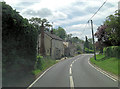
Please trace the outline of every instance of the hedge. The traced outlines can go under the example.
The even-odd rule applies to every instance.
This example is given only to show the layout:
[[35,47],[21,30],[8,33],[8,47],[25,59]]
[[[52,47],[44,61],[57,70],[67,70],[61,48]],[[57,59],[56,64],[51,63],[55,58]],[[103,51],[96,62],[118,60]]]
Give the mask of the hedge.
[[103,54],[104,52],[105,56],[110,57],[115,57],[120,58],[120,46],[109,46],[111,47],[107,47],[103,49]]
[[84,53],[94,53],[94,50],[91,50],[87,48],[86,47],[84,51],[86,52]]

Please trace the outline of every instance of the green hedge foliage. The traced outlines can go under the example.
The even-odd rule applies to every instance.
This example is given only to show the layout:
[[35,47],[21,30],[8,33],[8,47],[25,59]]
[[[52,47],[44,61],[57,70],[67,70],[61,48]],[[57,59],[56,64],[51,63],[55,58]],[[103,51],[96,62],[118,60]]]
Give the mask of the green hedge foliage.
[[36,61],[36,57],[37,37],[38,33],[36,29],[30,23],[29,25],[29,21],[21,16],[18,12],[4,2],[0,2],[1,5],[2,3],[2,68],[6,71],[11,71],[15,73],[19,73],[19,71],[29,71],[34,69],[35,61]]
[[109,46],[111,47],[107,47],[103,49],[104,54],[108,57],[115,57],[120,58],[120,46]]
[[84,53],[94,53],[94,50],[91,50],[87,48],[86,47],[84,51],[86,52]]
[[43,56],[38,55],[37,58],[35,65],[35,69],[39,69],[42,70],[43,68],[43,66],[42,66],[44,62],[43,59],[44,61]]

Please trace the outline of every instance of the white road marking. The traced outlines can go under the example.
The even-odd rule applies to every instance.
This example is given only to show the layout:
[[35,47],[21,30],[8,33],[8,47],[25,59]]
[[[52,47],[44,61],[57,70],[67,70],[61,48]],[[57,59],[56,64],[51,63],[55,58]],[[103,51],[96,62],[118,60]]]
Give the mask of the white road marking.
[[71,89],[74,89],[74,84],[72,76],[70,76],[70,85]]
[[28,89],[34,85],[42,76],[54,66],[56,65],[56,64],[52,66],[45,71],[33,82],[27,89]]
[[73,60],[72,65],[74,62]]
[[71,63],[69,71],[70,77],[69,75],[70,79],[70,88],[73,89],[74,89],[74,84],[72,74],[72,66],[76,60],[75,60]]
[[94,67],[90,62],[90,57],[88,60],[88,64],[94,68],[98,71],[105,75],[114,81],[117,81],[118,79],[111,75],[101,69],[97,67]]
[[70,76],[72,73],[71,66],[69,70]]

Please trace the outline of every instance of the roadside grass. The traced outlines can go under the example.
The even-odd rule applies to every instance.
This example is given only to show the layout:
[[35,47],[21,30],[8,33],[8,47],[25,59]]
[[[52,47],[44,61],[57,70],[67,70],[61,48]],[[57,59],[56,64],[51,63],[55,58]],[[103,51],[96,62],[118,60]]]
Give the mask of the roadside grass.
[[36,76],[37,75],[39,74],[51,66],[57,63],[57,61],[48,57],[44,58],[41,60],[41,66],[39,63],[40,68],[37,68],[32,71],[32,74]]
[[118,76],[118,74],[120,75],[120,73],[119,74],[118,72],[118,62],[120,62],[120,59],[113,57],[105,57],[105,55],[103,54],[100,54],[96,55],[96,61],[93,56],[90,60],[90,61],[93,65],[94,64],[100,68],[106,71],[116,75]]

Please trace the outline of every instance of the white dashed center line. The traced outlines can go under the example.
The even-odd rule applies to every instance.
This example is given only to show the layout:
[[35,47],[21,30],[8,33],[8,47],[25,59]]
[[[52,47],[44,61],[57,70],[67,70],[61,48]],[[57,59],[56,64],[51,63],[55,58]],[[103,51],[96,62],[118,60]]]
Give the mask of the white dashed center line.
[[70,85],[71,89],[74,89],[74,84],[72,76],[70,76]]
[[69,75],[70,79],[70,85],[71,89],[74,89],[74,83],[72,75],[72,66],[76,60],[75,60],[71,63],[69,71],[70,77]]
[[70,76],[72,73],[71,66],[69,70]]

